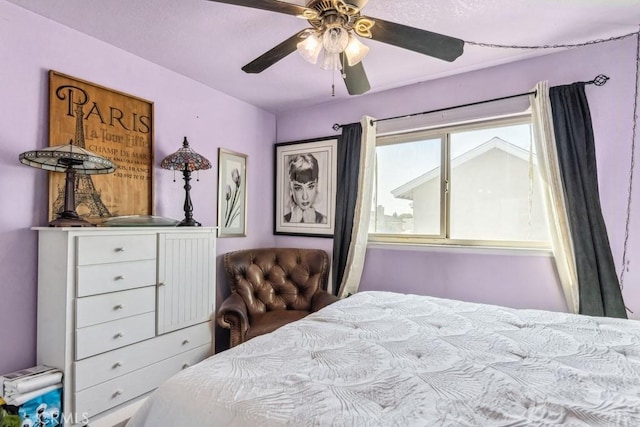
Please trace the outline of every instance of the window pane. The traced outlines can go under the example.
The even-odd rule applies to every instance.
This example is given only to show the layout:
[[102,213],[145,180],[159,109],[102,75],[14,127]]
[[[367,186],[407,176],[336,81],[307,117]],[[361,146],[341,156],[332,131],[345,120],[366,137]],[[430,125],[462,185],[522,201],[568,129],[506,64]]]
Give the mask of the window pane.
[[440,235],[441,189],[441,168],[442,138],[425,139],[416,136],[412,139],[406,139],[402,142],[378,146],[376,150],[376,177],[374,192],[373,208],[369,232],[383,234],[415,234]]
[[525,241],[547,241],[548,237],[540,188],[540,179],[535,164],[531,164],[530,150],[534,150],[529,123],[477,130],[451,133],[450,138],[451,169],[450,176],[450,239]]

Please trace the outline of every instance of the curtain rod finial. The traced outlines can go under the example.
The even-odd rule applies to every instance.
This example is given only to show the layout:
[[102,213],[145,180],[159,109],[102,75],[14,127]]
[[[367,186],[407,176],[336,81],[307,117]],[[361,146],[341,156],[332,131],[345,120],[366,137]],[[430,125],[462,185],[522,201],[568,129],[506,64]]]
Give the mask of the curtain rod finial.
[[588,83],[594,84],[597,86],[603,86],[610,78],[607,76],[603,74],[599,74],[591,81]]
[[336,130],[336,132],[343,126],[337,123],[334,123],[332,127],[335,132]]

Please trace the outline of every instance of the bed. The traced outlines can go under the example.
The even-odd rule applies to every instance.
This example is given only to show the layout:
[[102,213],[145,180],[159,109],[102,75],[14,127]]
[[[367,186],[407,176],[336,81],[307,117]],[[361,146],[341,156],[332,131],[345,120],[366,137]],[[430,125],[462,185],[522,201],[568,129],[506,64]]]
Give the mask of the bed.
[[130,420],[127,427],[156,426],[518,426],[544,425],[583,426],[640,426],[640,321],[593,317],[536,310],[521,310],[431,297],[384,292],[361,292],[326,307],[302,319],[216,355],[174,376],[156,390]]

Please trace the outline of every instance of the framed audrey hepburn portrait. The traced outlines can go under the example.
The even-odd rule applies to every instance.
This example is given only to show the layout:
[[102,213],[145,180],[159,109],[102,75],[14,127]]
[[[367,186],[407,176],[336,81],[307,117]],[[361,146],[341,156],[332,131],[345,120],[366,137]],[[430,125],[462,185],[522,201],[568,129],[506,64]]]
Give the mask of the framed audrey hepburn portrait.
[[334,233],[336,191],[337,159],[337,137],[326,137],[315,139],[281,143],[275,144],[275,167],[274,234],[289,235],[297,235],[321,237],[332,237]]

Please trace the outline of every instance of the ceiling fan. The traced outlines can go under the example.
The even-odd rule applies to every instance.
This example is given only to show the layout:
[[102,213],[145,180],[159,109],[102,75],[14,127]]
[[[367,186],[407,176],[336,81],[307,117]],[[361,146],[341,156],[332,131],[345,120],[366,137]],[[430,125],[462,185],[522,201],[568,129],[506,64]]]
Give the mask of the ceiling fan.
[[340,70],[349,94],[354,95],[363,94],[371,88],[361,61],[370,49],[358,40],[355,35],[400,47],[443,60],[452,62],[463,53],[464,41],[459,39],[396,23],[361,15],[361,10],[369,0],[307,0],[306,7],[277,0],[209,0],[216,2],[248,7],[297,16],[306,19],[311,26],[295,34],[243,67],[242,70],[248,73],[260,73],[280,60],[297,50],[308,61],[315,64],[322,52],[323,56],[322,68],[332,70]]

